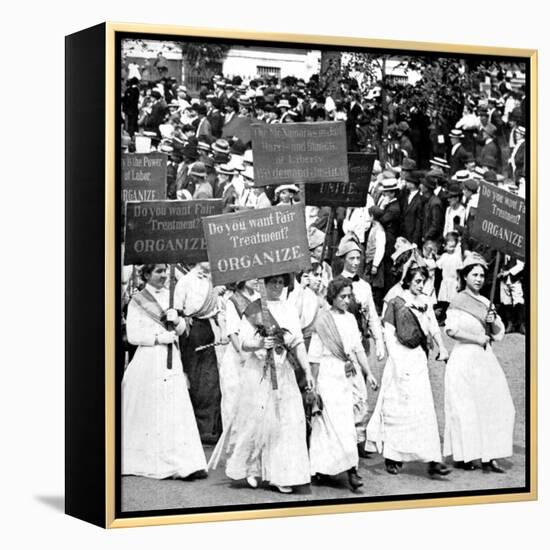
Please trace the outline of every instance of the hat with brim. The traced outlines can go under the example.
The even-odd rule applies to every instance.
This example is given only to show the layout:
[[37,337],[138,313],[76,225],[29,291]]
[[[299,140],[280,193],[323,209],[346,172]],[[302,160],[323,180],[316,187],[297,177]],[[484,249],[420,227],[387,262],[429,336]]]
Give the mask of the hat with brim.
[[521,135],[525,136],[526,132],[526,130],[524,126],[517,126],[516,129],[517,133],[519,133]]
[[459,170],[453,175],[452,180],[460,182],[463,182],[469,179],[471,176],[470,172],[467,170]]
[[483,179],[486,169],[482,168],[483,167],[476,166],[471,174],[471,176],[475,179]]
[[201,177],[205,177],[207,173],[205,164],[202,162],[196,162],[191,165],[189,172],[189,175],[194,176]]
[[142,134],[143,136],[153,138],[157,137],[157,133],[155,132],[147,131],[143,131]]
[[275,196],[276,196],[281,192],[285,190],[286,190],[290,191],[294,193],[298,193],[299,191],[299,187],[293,184],[284,184],[277,187],[274,192]]
[[212,156],[213,161],[217,164],[225,164],[229,163],[231,159],[231,155],[215,152]]
[[326,234],[314,226],[310,226],[308,230],[308,246],[309,250],[313,250],[319,246],[324,244]]
[[277,107],[278,108],[285,108],[290,109],[291,107],[291,106],[288,100],[284,99],[281,99],[278,104]]
[[488,170],[484,173],[483,178],[485,182],[493,184],[497,184],[498,182],[497,174],[492,170]]
[[215,169],[219,174],[231,176],[231,175],[235,175],[236,171],[234,167],[228,164],[218,164]]
[[218,139],[213,143],[211,147],[213,152],[215,152],[225,154],[229,154],[230,152],[230,146],[228,141],[224,139]]
[[431,166],[436,167],[438,167],[444,170],[448,170],[450,169],[450,165],[448,164],[446,160],[440,157],[435,157],[429,161]]
[[336,254],[337,257],[341,257],[345,256],[349,253],[355,251],[362,252],[362,248],[356,237],[351,233],[344,236],[340,242]]
[[421,175],[422,174],[417,171],[408,171],[404,174],[404,178],[406,182],[411,183],[417,186],[419,186],[421,182]]
[[398,191],[399,189],[398,183],[397,179],[393,178],[389,178],[382,181],[382,190],[383,192],[388,191]]
[[405,238],[403,237],[398,237],[395,242],[394,247],[394,251],[391,256],[392,262],[395,262],[403,254],[416,248],[416,246]]
[[449,134],[449,137],[452,138],[460,139],[464,137],[462,130],[458,129],[455,128],[454,130],[453,128]]
[[477,180],[473,179],[468,179],[463,182],[463,188],[473,193],[477,193],[479,187],[479,183]]
[[459,182],[455,181],[451,181],[448,186],[446,191],[446,195],[449,197],[457,197],[461,195],[462,194],[462,190],[461,185]]
[[479,265],[483,267],[486,271],[488,268],[487,262],[483,256],[476,252],[467,251],[464,258],[461,271],[463,271],[472,266]]
[[198,150],[206,152],[210,152],[211,148],[210,144],[207,142],[200,140],[198,143],[197,148]]

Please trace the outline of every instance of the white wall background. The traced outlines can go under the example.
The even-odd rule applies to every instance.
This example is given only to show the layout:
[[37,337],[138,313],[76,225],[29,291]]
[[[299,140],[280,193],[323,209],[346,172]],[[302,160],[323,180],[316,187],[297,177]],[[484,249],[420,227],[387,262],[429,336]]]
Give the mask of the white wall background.
[[548,108],[550,88],[547,60],[550,50],[546,4],[529,0],[520,3],[464,0],[458,3],[424,0],[395,0],[391,3],[344,0],[312,4],[281,0],[271,2],[214,0],[197,2],[135,0],[64,3],[52,1],[41,3],[21,0],[4,5],[4,28],[2,34],[2,213],[0,217],[2,246],[0,338],[2,343],[0,394],[1,441],[0,496],[1,515],[0,544],[4,549],[34,548],[123,549],[206,548],[335,548],[479,549],[544,548],[548,543],[549,497],[549,345],[544,341],[548,332],[547,287],[540,285],[539,365],[540,421],[540,502],[445,508],[151,528],[105,532],[62,514],[63,466],[64,319],[63,315],[64,209],[64,35],[106,20],[271,31],[534,48],[540,49],[540,256],[540,281],[547,279],[549,251],[542,236],[550,232],[550,216],[545,214],[548,197]]

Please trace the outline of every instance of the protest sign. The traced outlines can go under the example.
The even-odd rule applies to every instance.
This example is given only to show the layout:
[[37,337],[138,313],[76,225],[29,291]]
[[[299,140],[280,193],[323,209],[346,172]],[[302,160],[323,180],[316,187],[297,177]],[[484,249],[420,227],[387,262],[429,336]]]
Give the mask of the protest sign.
[[223,205],[222,199],[175,201],[170,200],[160,201],[128,202],[126,208],[126,223],[124,264],[176,263],[180,262],[193,263],[204,261],[208,259],[201,220],[204,217],[221,213]]
[[306,232],[304,208],[299,205],[291,205],[244,211],[205,218],[203,223],[212,275],[213,284],[217,285],[303,270],[311,266]]
[[349,183],[337,182],[307,185],[305,189],[305,201],[306,205],[316,206],[349,207],[365,207],[374,162],[376,155],[368,153],[348,153],[348,163]]
[[254,160],[254,186],[278,185],[288,183],[300,184],[301,183],[348,182],[346,130],[344,122],[319,122],[315,123],[268,124],[260,123],[251,125]]
[[121,162],[122,174],[121,183],[123,204],[129,201],[139,201],[164,200],[166,196],[167,162],[167,157],[164,153],[156,152],[150,153],[123,153]]
[[525,201],[521,197],[490,184],[482,182],[479,191],[479,201],[472,231],[472,237],[478,240],[484,244],[501,252],[521,259],[525,259]]

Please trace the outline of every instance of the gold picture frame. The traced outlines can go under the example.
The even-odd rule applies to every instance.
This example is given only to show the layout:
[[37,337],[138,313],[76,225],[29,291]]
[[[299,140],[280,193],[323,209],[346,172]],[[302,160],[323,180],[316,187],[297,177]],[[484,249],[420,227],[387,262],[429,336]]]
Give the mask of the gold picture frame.
[[[103,318],[92,321],[101,322],[104,354],[101,365],[96,365],[102,372],[95,389],[103,384],[103,393],[98,400],[100,410],[104,406],[101,425],[94,428],[94,438],[102,433],[104,445],[97,463],[104,465],[104,476],[94,481],[103,486],[93,498],[94,510],[80,502],[87,498],[83,488],[73,480],[78,471],[74,466],[75,461],[83,460],[75,431],[93,420],[76,418],[67,428],[68,456],[67,513],[107,528],[114,528],[325,514],[506,502],[537,500],[537,210],[537,158],[538,70],[536,50],[443,44],[392,40],[378,40],[343,37],[254,32],[250,31],[107,22],[99,26],[86,38],[88,46],[99,41],[97,59],[103,58],[104,81],[103,106],[104,124],[97,130],[98,144],[104,147],[103,172],[104,190],[97,201],[104,206],[104,235],[95,235],[105,260],[96,273],[104,273],[100,285],[104,292]],[[117,222],[118,196],[117,189],[117,121],[118,99],[116,94],[117,64],[117,38],[123,35],[181,37],[269,42],[292,45],[317,45],[327,48],[367,48],[434,53],[522,58],[529,69],[529,170],[529,257],[530,288],[529,331],[525,349],[529,349],[528,380],[528,455],[526,490],[515,492],[498,491],[493,494],[400,499],[365,502],[297,506],[171,514],[141,513],[135,517],[121,517],[117,513],[116,488],[119,481],[116,471],[116,455],[118,431],[116,402],[117,374],[116,367],[117,323],[116,306],[118,302],[116,237],[120,231]],[[84,388],[76,379],[74,355],[67,354],[67,413],[78,415],[72,408],[76,400],[87,400]],[[67,74],[69,91],[81,50],[81,32],[67,38]],[[67,314],[68,346],[79,344],[71,331],[72,314]],[[67,187],[78,185],[68,166]],[[75,129],[67,135],[68,152],[72,155],[71,142],[76,133]],[[75,110],[67,107],[68,124],[72,116],[77,124],[78,116]],[[67,231],[83,231],[73,221],[68,226]],[[75,248],[68,250],[68,260],[75,263]],[[72,207],[72,199],[68,196],[67,209]],[[66,162],[79,162],[70,158]]]

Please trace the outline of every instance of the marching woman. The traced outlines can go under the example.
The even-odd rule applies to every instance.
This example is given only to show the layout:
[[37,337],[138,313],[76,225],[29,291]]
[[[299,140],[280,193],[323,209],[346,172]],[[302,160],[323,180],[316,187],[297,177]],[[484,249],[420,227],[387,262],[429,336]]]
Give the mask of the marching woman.
[[475,469],[472,461],[481,459],[483,470],[487,472],[504,473],[503,467],[495,460],[513,455],[513,434],[515,411],[510,392],[504,373],[491,348],[491,342],[502,340],[505,332],[503,323],[487,299],[480,294],[487,272],[487,263],[480,254],[472,253],[465,260],[460,275],[464,289],[452,300],[448,310],[445,328],[446,332],[456,342],[447,365],[445,379],[445,422],[444,455],[452,455],[458,466],[468,470]]
[[[247,309],[240,327],[239,338],[242,350],[250,353],[242,368],[240,393],[231,423],[224,431],[209,462],[209,467],[214,468],[224,461],[226,476],[235,480],[245,479],[250,487],[257,488],[261,479],[283,493],[291,493],[293,486],[308,484],[310,480],[309,458],[306,442],[306,425],[303,405],[293,366],[304,369],[307,387],[312,389],[313,383],[297,312],[285,301],[280,300],[283,289],[289,282],[288,274],[266,278],[267,308],[261,308],[260,301],[253,302]],[[273,328],[270,336],[263,331],[264,326]]]
[[363,485],[357,471],[359,460],[355,422],[353,383],[351,377],[358,373],[366,378],[373,390],[377,390],[377,382],[370,369],[362,343],[362,338],[355,317],[347,311],[352,295],[352,281],[340,275],[328,285],[327,300],[332,308],[321,312],[315,324],[315,329],[309,350],[309,358],[316,376],[316,390],[321,399],[322,405],[321,414],[313,417],[310,444],[311,475],[333,476],[347,471],[350,486],[354,491]]
[[415,262],[410,262],[401,284],[404,291],[389,301],[384,318],[384,330],[388,352],[388,360],[384,369],[379,398],[367,429],[368,450],[377,450],[384,455],[387,473],[398,474],[403,462],[418,461],[429,463],[428,472],[429,476],[446,475],[450,472],[442,463],[441,447],[437,421],[428,371],[428,353],[433,341],[437,343],[439,350],[438,360],[445,361],[448,356],[433,311],[422,293],[428,274],[426,267]]
[[[167,277],[167,268],[165,264],[143,265],[141,275],[146,285],[144,289],[134,295],[128,307],[127,334],[129,343],[139,346],[124,374],[122,385],[122,474],[143,476],[157,479],[170,478],[192,479],[206,476],[206,462],[177,346],[178,335],[182,334],[186,325],[175,309],[169,309],[169,291],[164,287]],[[172,348],[172,361],[168,364],[168,350]]]
[[247,306],[258,298],[257,287],[257,279],[237,283],[235,290],[227,300],[225,310],[226,331],[229,342],[220,365],[221,409],[223,427],[228,426],[238,397],[242,365],[247,355],[241,348],[238,337],[241,321]]

